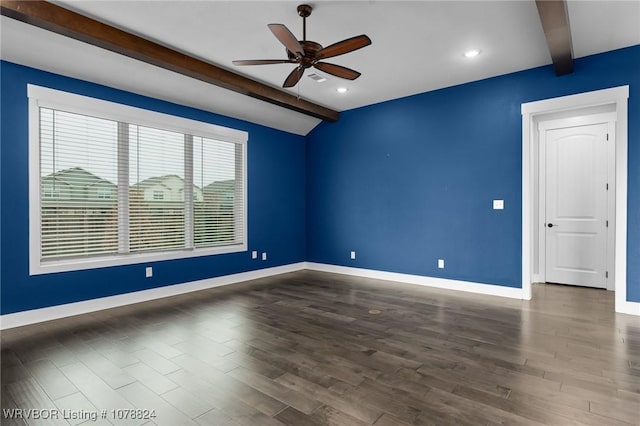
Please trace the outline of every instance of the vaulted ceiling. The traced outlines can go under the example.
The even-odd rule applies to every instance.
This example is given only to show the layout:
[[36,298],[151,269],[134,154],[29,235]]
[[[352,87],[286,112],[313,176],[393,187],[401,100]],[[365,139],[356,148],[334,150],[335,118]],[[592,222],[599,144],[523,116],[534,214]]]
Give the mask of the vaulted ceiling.
[[[298,86],[283,91],[334,110],[342,111],[396,98],[552,63],[536,5],[533,0],[512,1],[312,1],[313,13],[307,20],[307,38],[326,46],[342,39],[365,33],[374,41],[372,45],[347,55],[331,58],[332,62],[360,71],[363,75],[355,81],[342,80],[317,70],[308,70],[329,79],[320,84],[305,75]],[[244,67],[233,67],[233,59],[286,58],[284,49],[267,28],[268,23],[284,23],[298,38],[302,38],[302,21],[296,11],[296,1],[57,1],[61,6],[194,57],[278,88],[293,68],[291,64]],[[2,16],[0,54],[2,59],[222,114],[298,134],[306,134],[319,123],[319,119],[256,99]],[[640,43],[640,1],[604,1],[567,1],[574,59]],[[481,54],[470,60],[462,54],[469,49],[479,49]],[[343,86],[349,90],[342,95],[335,90]]]

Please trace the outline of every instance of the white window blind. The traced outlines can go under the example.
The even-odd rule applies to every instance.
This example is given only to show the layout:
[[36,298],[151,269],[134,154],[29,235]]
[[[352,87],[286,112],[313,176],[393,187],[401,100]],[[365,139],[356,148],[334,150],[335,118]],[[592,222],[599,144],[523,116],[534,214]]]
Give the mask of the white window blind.
[[43,258],[59,258],[117,253],[118,247],[118,206],[116,201],[117,185],[117,122],[45,108],[40,108],[40,131],[41,145],[40,149],[41,199],[41,250]]
[[31,221],[30,260],[32,273],[78,269],[246,250],[246,133],[198,122],[48,89],[30,87],[30,111],[31,132],[30,165],[31,197],[38,198],[29,204],[38,210],[31,212]]
[[130,228],[129,233],[130,243],[129,248],[131,252],[181,248],[185,248],[185,158],[184,153],[185,138],[183,134],[140,126],[129,125],[129,218]]
[[194,243],[196,247],[211,245],[222,245],[234,242],[243,238],[243,229],[238,223],[244,209],[241,178],[242,164],[242,157],[238,151],[237,144],[199,137],[193,140],[194,174]]

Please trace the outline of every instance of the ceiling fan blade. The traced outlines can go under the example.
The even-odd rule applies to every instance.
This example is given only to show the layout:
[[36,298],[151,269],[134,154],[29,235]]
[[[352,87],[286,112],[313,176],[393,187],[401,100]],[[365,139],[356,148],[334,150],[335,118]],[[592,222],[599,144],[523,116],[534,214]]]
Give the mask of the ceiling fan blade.
[[304,52],[302,47],[299,42],[296,38],[286,26],[282,24],[268,24],[269,28],[275,36],[289,51],[293,53],[297,56],[304,56]]
[[329,74],[342,78],[350,80],[354,80],[358,78],[361,74],[361,73],[351,69],[342,66],[324,62],[318,62],[313,66]]
[[293,70],[286,79],[283,85],[284,88],[287,88],[292,87],[296,85],[303,75],[304,71],[304,66],[300,65]]
[[326,47],[319,51],[316,55],[316,59],[324,59],[348,53],[370,45],[372,42],[370,38],[364,34],[347,39],[346,39]]
[[288,60],[235,60],[231,62],[233,63],[233,64],[238,66],[253,65],[259,65],[278,64],[291,63],[295,63],[295,62]]

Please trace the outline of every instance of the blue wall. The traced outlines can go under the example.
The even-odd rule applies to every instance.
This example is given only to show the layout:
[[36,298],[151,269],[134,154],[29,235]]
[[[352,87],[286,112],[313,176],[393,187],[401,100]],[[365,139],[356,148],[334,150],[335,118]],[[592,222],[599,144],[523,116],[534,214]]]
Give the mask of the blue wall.
[[[547,66],[408,97],[344,112],[339,122],[321,124],[307,136],[307,257],[309,261],[517,287],[521,287],[521,133],[521,103],[623,85],[630,85],[629,111],[628,266],[628,300],[640,302],[640,45],[576,60],[574,74],[559,77]],[[505,199],[505,211],[492,210],[492,199]],[[445,258],[445,269],[437,269],[437,258]],[[356,261],[349,258],[350,250],[358,252]]]
[[[306,138],[246,122],[1,61],[0,174],[1,190],[0,313],[5,314],[307,260],[325,263],[519,287],[521,271],[521,103],[621,85],[630,85],[629,114],[628,267],[628,301],[640,301],[640,45],[575,61],[575,73],[557,78],[548,66],[391,101],[342,113],[339,123],[322,123]],[[251,260],[249,252],[153,263],[154,278],[144,279],[144,264],[29,277],[28,272],[28,224],[27,109],[26,84],[36,84],[248,131],[249,249],[269,252],[269,261]],[[506,210],[491,210],[491,199],[505,199]],[[446,269],[437,269],[437,258],[446,259]],[[357,260],[349,260],[349,251],[357,250]]]
[[[194,109],[130,93],[21,66],[3,61],[0,65],[1,81],[1,149],[0,153],[1,179],[1,299],[0,312],[4,314],[168,285],[297,262],[305,261],[305,141],[303,137]],[[268,261],[252,260],[249,252],[151,263],[154,268],[154,278],[144,278],[144,265],[132,265],[66,273],[32,276],[28,275],[28,116],[27,83],[44,86],[247,131],[249,135],[248,148],[248,234],[249,250],[268,251]]]

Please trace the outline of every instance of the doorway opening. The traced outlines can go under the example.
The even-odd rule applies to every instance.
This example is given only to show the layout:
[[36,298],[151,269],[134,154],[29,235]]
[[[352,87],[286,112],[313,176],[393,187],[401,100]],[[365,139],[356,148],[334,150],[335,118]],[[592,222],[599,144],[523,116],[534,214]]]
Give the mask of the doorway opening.
[[545,172],[541,173],[541,165],[546,167],[545,139],[548,129],[566,128],[575,125],[588,125],[596,122],[607,123],[614,139],[607,154],[607,170],[611,172],[606,178],[611,188],[607,197],[605,220],[609,220],[610,232],[606,233],[607,252],[603,272],[607,274],[605,287],[615,291],[616,311],[630,313],[626,300],[626,270],[627,198],[627,112],[628,86],[613,88],[522,104],[523,149],[522,202],[523,225],[522,232],[522,284],[524,299],[531,299],[531,286],[533,282],[545,281],[547,272],[546,237],[549,232],[545,217],[547,213],[545,199]]

